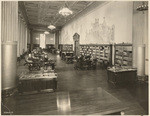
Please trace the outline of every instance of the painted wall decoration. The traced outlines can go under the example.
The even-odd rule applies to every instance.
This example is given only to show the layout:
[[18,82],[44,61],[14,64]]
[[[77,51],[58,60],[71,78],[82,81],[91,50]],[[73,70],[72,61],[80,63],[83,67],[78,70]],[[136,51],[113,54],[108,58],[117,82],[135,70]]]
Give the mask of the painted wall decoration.
[[104,22],[100,24],[99,21],[99,19],[95,19],[95,22],[91,24],[92,26],[92,28],[91,29],[86,31],[86,35],[85,40],[86,41],[90,40],[92,37],[93,42],[92,42],[93,44],[96,40],[98,43],[106,44],[104,43],[113,43],[114,41],[114,31],[115,27],[114,25],[110,26],[108,26],[105,20],[105,16],[103,21]]
[[64,26],[61,31],[61,35],[60,43],[63,44],[73,44],[73,37],[74,33],[78,33],[80,36],[80,44],[102,44],[107,43],[105,44],[114,43],[123,43],[121,42],[128,43],[132,43],[132,19],[133,13],[132,15],[133,9],[133,2],[127,1],[129,2],[123,2],[111,1],[113,2],[109,2],[104,5],[100,5],[94,9],[84,14],[82,14],[82,16],[76,18]]

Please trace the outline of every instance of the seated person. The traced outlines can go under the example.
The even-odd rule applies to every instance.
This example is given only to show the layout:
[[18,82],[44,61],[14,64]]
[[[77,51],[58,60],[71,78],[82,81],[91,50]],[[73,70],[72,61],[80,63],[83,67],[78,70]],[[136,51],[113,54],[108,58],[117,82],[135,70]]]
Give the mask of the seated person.
[[34,54],[32,53],[27,56],[29,57],[26,57],[26,62],[31,63],[38,61],[39,61],[39,58],[34,56]]
[[41,47],[38,47],[36,51],[38,54],[42,54],[42,52],[43,52]]
[[83,53],[80,58],[79,56],[78,63],[78,67],[82,69],[84,64],[84,58],[85,60]]
[[32,55],[30,53],[27,58],[26,56],[26,62],[31,63],[33,63]]
[[31,54],[33,61],[38,61],[40,59],[37,55],[36,53],[31,53]]
[[55,61],[50,59],[49,59],[47,54],[45,54],[42,61],[43,61],[43,65],[44,69],[47,69],[48,66],[51,66],[52,70],[56,69],[55,68]]
[[33,49],[32,52],[34,53],[36,50],[37,49]]
[[47,53],[46,55],[45,53],[43,61],[46,62],[48,62],[49,61]]
[[33,70],[40,70],[40,66],[39,59],[37,59],[37,58],[33,56],[33,52],[32,54],[29,54],[27,58],[26,56],[26,63],[24,65],[28,64],[29,69],[30,71]]
[[39,57],[39,55],[37,51],[35,50],[33,53],[35,57]]
[[85,57],[86,60],[90,60],[91,58],[91,54]]
[[84,61],[84,55],[82,53],[80,58],[79,56],[79,60],[80,62]]

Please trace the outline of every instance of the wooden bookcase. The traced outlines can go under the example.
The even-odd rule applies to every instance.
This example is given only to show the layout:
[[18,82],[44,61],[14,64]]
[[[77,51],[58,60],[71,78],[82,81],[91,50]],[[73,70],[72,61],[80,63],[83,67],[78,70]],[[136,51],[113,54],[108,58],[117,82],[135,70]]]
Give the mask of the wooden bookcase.
[[87,56],[91,54],[91,55],[93,58],[97,58],[98,62],[108,61],[111,65],[112,62],[111,58],[112,54],[111,56],[112,51],[111,53],[112,49],[112,45],[108,44],[86,44],[84,45],[80,45],[80,55],[82,55]]
[[37,49],[35,48],[40,47],[40,45],[38,44],[33,44],[33,49]]
[[132,66],[132,44],[116,44],[115,47],[115,65],[118,66]]
[[73,44],[60,44],[59,46],[59,50],[62,51],[73,51]]
[[54,44],[46,44],[46,49],[48,49],[55,48]]

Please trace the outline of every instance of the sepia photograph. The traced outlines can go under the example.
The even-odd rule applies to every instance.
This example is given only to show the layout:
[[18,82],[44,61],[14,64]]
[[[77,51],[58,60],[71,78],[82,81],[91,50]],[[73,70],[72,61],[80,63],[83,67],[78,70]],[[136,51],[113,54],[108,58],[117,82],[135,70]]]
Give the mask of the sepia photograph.
[[54,0],[30,1],[3,1],[1,3],[1,84],[1,115],[149,115],[149,43],[149,39],[148,35],[149,29],[148,21],[149,17],[149,1],[88,1],[84,0],[70,1],[65,0],[61,1]]

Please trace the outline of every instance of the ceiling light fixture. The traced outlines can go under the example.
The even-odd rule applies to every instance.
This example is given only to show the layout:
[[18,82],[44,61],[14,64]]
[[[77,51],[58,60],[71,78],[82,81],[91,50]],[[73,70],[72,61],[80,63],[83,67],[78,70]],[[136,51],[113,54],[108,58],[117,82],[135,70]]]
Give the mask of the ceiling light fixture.
[[73,14],[73,10],[72,12],[68,7],[66,3],[64,4],[66,5],[59,10],[59,14],[60,14],[66,17],[72,14]]
[[148,10],[148,4],[145,4],[145,2],[142,2],[142,5],[139,5],[137,8],[138,11],[143,11],[143,14],[145,10]]
[[45,31],[44,34],[49,34],[49,32],[47,31]]
[[54,25],[49,25],[48,28],[52,30],[56,28]]

